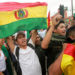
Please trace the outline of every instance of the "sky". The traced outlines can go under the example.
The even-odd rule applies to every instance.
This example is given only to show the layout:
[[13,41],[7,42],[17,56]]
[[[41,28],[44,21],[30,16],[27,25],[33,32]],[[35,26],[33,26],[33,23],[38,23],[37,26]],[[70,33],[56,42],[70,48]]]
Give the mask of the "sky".
[[[71,0],[0,0],[0,4],[2,2],[16,2],[14,1],[19,2],[47,2],[48,4],[48,11],[50,11],[50,15],[52,16],[57,12],[60,5],[64,5],[64,7],[68,7],[68,16],[72,15],[71,8]],[[75,7],[74,2],[75,4],[75,0],[73,0],[73,9]]]

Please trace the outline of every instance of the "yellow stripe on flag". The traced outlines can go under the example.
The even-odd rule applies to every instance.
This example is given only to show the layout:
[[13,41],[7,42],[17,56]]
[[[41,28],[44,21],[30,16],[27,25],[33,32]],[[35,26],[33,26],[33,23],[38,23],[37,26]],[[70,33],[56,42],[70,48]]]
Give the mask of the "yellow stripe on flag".
[[[27,18],[26,19],[29,18],[46,18],[47,17],[46,12],[47,14],[47,6],[39,6],[35,7],[31,7],[23,8],[22,10],[26,11],[24,10],[26,10],[28,13],[28,15],[26,12],[24,13],[27,14],[27,15],[28,16],[24,18],[24,19]],[[16,19],[15,15],[16,14],[14,13],[18,11],[16,10],[12,11],[1,11],[0,14],[0,22],[1,20],[0,25],[4,25],[10,23],[23,19],[23,18],[20,19]],[[18,14],[17,13],[17,15],[18,15]]]
[[[67,55],[65,54],[63,55],[62,62],[61,62],[61,68],[64,73],[64,75],[74,75],[75,74],[75,71],[74,72],[72,70],[74,70],[75,69],[75,66],[74,66],[75,65],[75,61],[74,58],[71,56],[70,55]],[[73,73],[73,74],[72,73]]]

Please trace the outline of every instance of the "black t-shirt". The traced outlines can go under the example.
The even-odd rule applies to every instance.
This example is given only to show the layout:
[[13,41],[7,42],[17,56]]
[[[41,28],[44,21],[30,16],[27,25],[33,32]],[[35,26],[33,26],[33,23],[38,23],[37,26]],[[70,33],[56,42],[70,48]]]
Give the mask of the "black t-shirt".
[[45,53],[47,57],[47,68],[55,61],[62,51],[62,41],[51,41],[49,45],[48,50],[47,48]]
[[56,60],[62,51],[64,40],[65,42],[65,36],[60,35],[55,33],[54,34],[53,32],[52,37],[50,41],[50,43],[47,49],[45,49],[45,53],[47,57],[47,68]]

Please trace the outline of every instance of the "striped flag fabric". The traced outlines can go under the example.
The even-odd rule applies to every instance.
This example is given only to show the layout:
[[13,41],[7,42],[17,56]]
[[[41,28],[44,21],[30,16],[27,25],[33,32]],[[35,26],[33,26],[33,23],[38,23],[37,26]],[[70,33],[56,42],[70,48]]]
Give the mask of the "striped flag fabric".
[[43,29],[47,28],[47,3],[43,2],[29,3],[25,3],[11,2],[6,2],[4,3],[0,3],[0,38],[4,38],[9,36],[15,33],[15,32],[24,30],[29,31],[35,29]]
[[67,46],[64,51],[63,57],[61,63],[61,68],[64,74],[65,75],[75,75],[75,45],[73,44],[67,44]]
[[50,10],[48,13],[48,27],[50,27]]

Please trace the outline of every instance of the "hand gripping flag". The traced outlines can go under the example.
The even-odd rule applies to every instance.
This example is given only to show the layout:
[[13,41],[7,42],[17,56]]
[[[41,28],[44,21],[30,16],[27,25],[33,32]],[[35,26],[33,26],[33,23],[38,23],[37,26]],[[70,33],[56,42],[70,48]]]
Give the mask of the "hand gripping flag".
[[64,52],[61,64],[61,68],[64,73],[64,75],[75,75],[75,45],[71,44],[67,44],[67,46],[65,50],[64,51]]
[[5,3],[0,3],[0,38],[4,38],[9,36],[13,34],[18,31],[25,30],[29,31],[35,29],[43,29],[47,28],[47,4],[44,2],[29,3],[23,3],[11,2],[7,2]]

